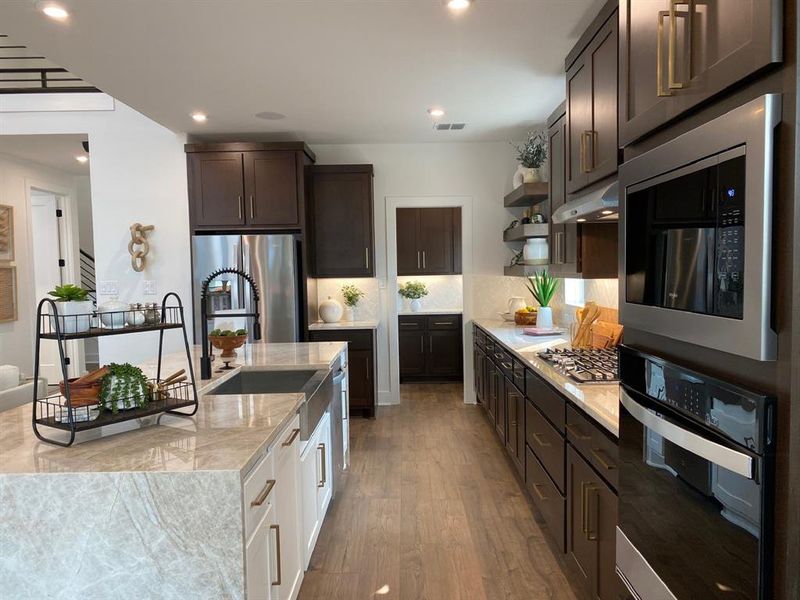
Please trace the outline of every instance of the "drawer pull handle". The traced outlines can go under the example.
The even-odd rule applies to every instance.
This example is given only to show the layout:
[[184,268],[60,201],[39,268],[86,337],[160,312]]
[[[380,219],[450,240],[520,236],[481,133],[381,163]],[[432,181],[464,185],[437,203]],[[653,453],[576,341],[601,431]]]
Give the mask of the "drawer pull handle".
[[451,325],[455,323],[452,321],[438,321],[433,323],[436,325]]
[[512,364],[507,362],[501,362],[501,366],[505,369],[510,370],[512,369]]
[[593,496],[599,499],[599,495],[597,493],[597,489],[591,484],[587,485],[586,504],[586,538],[590,541],[595,541],[598,537],[597,532],[594,530],[592,522],[592,515],[594,511],[592,509],[592,498]]
[[317,447],[321,452],[321,457],[322,475],[321,480],[318,484],[318,487],[322,488],[326,485],[327,481],[326,464],[326,449],[324,443],[320,443]]
[[285,447],[291,446],[299,434],[300,433],[300,429],[298,428],[294,428],[289,438],[281,444]]
[[592,448],[591,453],[594,458],[604,469],[608,470],[612,470],[616,468],[610,461],[606,460],[603,456],[605,453],[600,449],[596,449]]
[[270,525],[270,529],[274,530],[276,535],[276,557],[277,575],[277,579],[273,581],[271,585],[281,585],[282,581],[281,549],[280,527],[277,523],[273,525]]
[[671,92],[663,88],[663,43],[662,39],[664,34],[664,27],[663,20],[665,17],[669,17],[670,13],[667,11],[659,11],[657,14],[657,43],[656,62],[657,96],[660,97],[672,96]]
[[251,508],[260,506],[264,503],[274,487],[277,480],[271,479],[266,482],[265,487],[264,487],[256,498],[256,499],[251,502]]
[[586,435],[573,425],[569,423],[565,425],[567,432],[577,439],[580,440],[586,440],[591,439],[591,435]]
[[532,488],[534,489],[533,490],[540,500],[544,501],[548,499],[548,497],[543,494],[540,490],[541,484],[533,483]]
[[539,446],[546,447],[552,446],[551,445],[551,443],[542,441],[540,433],[532,433],[533,438]]
[[588,527],[587,523],[588,519],[587,502],[587,482],[581,482],[581,509],[582,531],[584,535],[588,535]]

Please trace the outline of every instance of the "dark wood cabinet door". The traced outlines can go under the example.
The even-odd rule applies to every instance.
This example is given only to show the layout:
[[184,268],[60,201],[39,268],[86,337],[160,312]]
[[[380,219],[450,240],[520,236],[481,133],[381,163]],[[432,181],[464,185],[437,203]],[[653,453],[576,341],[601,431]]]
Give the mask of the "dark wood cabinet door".
[[588,498],[591,530],[597,535],[597,554],[598,558],[596,578],[594,589],[597,598],[601,600],[616,600],[620,589],[615,569],[616,539],[616,529],[618,518],[618,497],[601,479],[597,478],[590,489]]
[[246,218],[248,225],[284,228],[299,228],[301,215],[298,199],[296,153],[285,151],[255,151],[244,153],[245,193],[247,197]]
[[370,277],[374,276],[373,211],[372,172],[331,172],[314,170],[312,177],[312,186],[309,205],[309,217],[311,233],[313,274],[318,277]]
[[505,389],[505,379],[500,369],[496,367],[495,374],[496,403],[495,408],[495,424],[497,432],[501,439],[505,444],[507,428],[507,415]]
[[[566,153],[566,115],[562,117],[548,129],[549,158],[548,165],[549,194],[551,215],[566,202],[566,177],[565,173]],[[565,263],[565,225],[553,223],[550,217],[550,265],[560,265]]]
[[421,252],[418,248],[417,240],[418,234],[419,209],[413,208],[398,208],[396,215],[397,266],[398,275],[402,276],[422,274]]
[[592,78],[592,118],[593,124],[591,136],[587,136],[589,177],[586,183],[593,183],[617,172],[618,150],[618,37],[617,12],[615,12],[595,38],[588,50],[591,62]]
[[201,227],[245,225],[243,169],[242,162],[242,153],[230,152],[189,153],[188,158],[190,175],[189,180],[189,194],[194,213],[194,225]]
[[422,272],[430,275],[455,273],[454,252],[454,208],[421,208],[419,212],[418,238],[417,242],[418,248],[421,253]]
[[374,406],[373,357],[372,351],[362,350],[350,350],[348,354],[349,384],[349,389],[350,407],[356,409],[371,408]]
[[401,378],[407,376],[424,375],[426,372],[426,332],[422,330],[403,331],[401,327],[399,334],[399,373]]
[[490,420],[494,425],[495,421],[497,395],[496,381],[497,373],[496,368],[493,362],[487,357],[484,364],[484,372],[486,408]]
[[444,329],[440,330],[428,330],[427,335],[427,354],[426,373],[432,376],[453,377],[462,375],[462,338],[460,329]]
[[[621,146],[626,146],[760,69],[782,60],[782,21],[783,3],[779,0],[731,0],[704,3],[678,4],[675,8],[674,32],[669,16],[670,0],[622,0],[620,4],[620,42],[619,121]],[[675,43],[670,53],[670,37],[674,34]]]
[[588,465],[572,447],[567,449],[567,552],[576,565],[583,578],[580,585],[587,590],[593,589],[597,571],[597,547],[596,540],[591,539],[588,509],[589,490],[596,478]]
[[567,158],[566,171],[566,189],[568,193],[572,193],[587,185],[589,169],[588,143],[592,133],[592,81],[591,64],[586,54],[573,65],[567,73],[567,129],[566,141],[567,145],[566,154]]
[[504,382],[504,401],[506,409],[506,423],[507,425],[505,443],[507,452],[516,460],[516,448],[518,425],[519,421],[517,411],[516,394],[513,386],[507,378]]

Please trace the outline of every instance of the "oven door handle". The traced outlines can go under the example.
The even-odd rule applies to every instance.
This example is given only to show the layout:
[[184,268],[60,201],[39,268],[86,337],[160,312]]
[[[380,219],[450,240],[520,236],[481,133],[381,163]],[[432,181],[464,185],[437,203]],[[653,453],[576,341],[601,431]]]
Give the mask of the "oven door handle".
[[620,402],[634,418],[638,420],[641,424],[675,444],[715,464],[749,479],[753,479],[753,458],[747,455],[711,441],[676,425],[658,416],[644,407],[631,397],[624,388],[620,386]]

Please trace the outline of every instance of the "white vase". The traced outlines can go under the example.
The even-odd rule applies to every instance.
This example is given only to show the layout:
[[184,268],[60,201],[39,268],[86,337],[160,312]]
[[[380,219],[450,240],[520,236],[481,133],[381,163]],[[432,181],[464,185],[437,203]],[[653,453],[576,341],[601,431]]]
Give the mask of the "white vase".
[[524,309],[527,305],[523,297],[511,297],[508,302],[508,312],[512,315],[518,310]]
[[319,317],[326,323],[335,323],[342,319],[343,309],[340,303],[329,296],[328,299],[320,303],[319,308]]
[[125,311],[128,307],[128,304],[115,300],[110,300],[99,305],[97,310],[100,321],[105,328],[117,329],[125,326]]
[[[56,306],[58,314],[58,325],[62,334],[71,334],[84,332],[90,330],[93,310],[93,302],[89,300],[80,301],[56,302]],[[55,332],[56,320],[54,316],[50,317],[52,331]]]
[[411,312],[420,312],[422,309],[422,304],[421,299],[412,299],[410,302],[410,308]]
[[343,317],[345,321],[351,322],[355,321],[355,307],[349,306],[345,306],[344,309],[344,317]]
[[548,264],[548,243],[547,238],[529,238],[526,242],[523,248],[523,258],[526,263],[531,264]]
[[524,183],[532,183],[542,181],[541,176],[540,169],[536,168],[527,168],[519,164],[513,178],[513,187],[518,187]]
[[548,306],[544,307],[540,306],[537,312],[536,327],[539,328],[548,329],[553,327],[552,308]]

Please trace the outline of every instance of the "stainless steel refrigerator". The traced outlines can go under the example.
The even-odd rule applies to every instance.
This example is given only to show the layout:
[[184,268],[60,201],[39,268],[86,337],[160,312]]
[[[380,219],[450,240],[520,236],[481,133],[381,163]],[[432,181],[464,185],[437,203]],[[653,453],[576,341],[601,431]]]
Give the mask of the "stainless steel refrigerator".
[[[258,287],[261,334],[261,342],[295,342],[300,340],[300,310],[298,242],[296,236],[289,234],[259,235],[196,235],[192,237],[193,251],[193,286],[195,325],[195,343],[199,343],[201,338],[199,317],[200,313],[200,294],[203,281],[216,270],[230,267],[242,269],[250,275]],[[216,319],[217,324],[228,321],[248,329],[248,339],[253,342],[252,319],[237,318],[236,314],[253,312],[251,291],[241,276],[230,274],[223,274],[211,281],[208,290],[208,312],[225,315]],[[209,321],[209,332],[214,328],[214,322]]]

